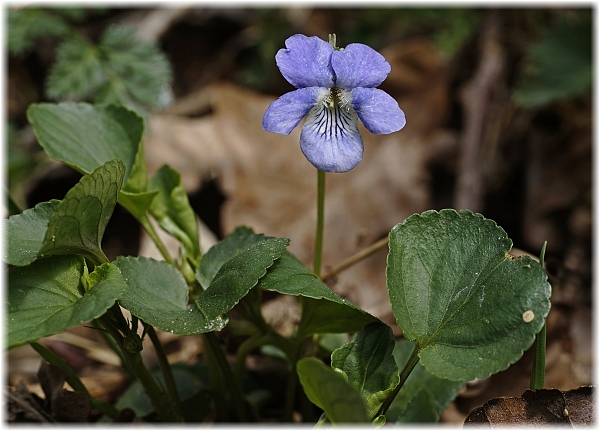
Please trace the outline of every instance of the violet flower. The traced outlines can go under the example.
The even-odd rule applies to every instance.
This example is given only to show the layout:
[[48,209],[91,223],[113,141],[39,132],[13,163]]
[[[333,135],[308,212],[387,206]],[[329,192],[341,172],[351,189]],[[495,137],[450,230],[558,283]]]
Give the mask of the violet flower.
[[318,169],[328,172],[345,172],[354,168],[363,157],[363,143],[358,128],[358,117],[372,134],[387,134],[400,130],[406,123],[405,116],[398,104],[390,95],[376,87],[382,83],[392,69],[383,56],[368,46],[358,43],[350,44],[344,49],[338,49],[315,36],[311,37],[298,34],[287,39],[285,43],[287,49],[280,49],[276,56],[276,63],[282,74],[296,89],[283,95],[269,106],[263,117],[262,126],[266,131],[288,135],[308,113],[307,119],[302,129],[300,140],[301,149],[306,158]]

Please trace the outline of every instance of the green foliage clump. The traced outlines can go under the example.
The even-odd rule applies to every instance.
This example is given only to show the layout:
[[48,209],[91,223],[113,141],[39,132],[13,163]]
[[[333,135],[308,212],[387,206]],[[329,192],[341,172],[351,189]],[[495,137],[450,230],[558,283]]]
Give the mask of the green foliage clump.
[[39,37],[47,36],[56,37],[64,37],[70,32],[70,26],[63,15],[57,10],[48,10],[36,8],[23,8],[10,10],[7,17],[8,31],[8,47],[9,53],[16,55],[24,53],[32,49],[35,42]]
[[154,42],[144,42],[137,39],[134,30],[130,27],[113,25],[106,29],[98,42],[90,40],[82,35],[72,24],[82,20],[91,13],[103,12],[103,9],[64,8],[22,8],[8,10],[8,49],[11,54],[18,55],[32,50],[37,39],[41,37],[52,37],[58,44],[56,50],[56,61],[50,69],[45,88],[46,94],[50,99],[57,100],[90,101],[98,103],[113,103],[123,105],[142,113],[154,108],[160,108],[169,103],[172,97],[168,85],[172,78],[172,70],[169,61]]
[[528,52],[528,61],[524,72],[517,85],[515,92],[516,99],[525,107],[531,107],[540,106],[556,100],[565,99],[583,94],[590,89],[592,81],[592,30],[591,15],[583,11],[576,15],[574,20],[568,20],[563,16],[556,25],[544,29],[540,40],[529,47]]
[[172,77],[171,67],[166,57],[154,43],[141,42],[136,39],[132,29],[124,26],[111,26],[106,31],[97,45],[80,37],[67,40],[58,47],[57,60],[50,72],[46,85],[48,97],[57,100],[66,99],[89,100],[99,103],[112,103],[121,104],[142,112],[149,108],[164,106],[170,97],[164,97],[167,86]]

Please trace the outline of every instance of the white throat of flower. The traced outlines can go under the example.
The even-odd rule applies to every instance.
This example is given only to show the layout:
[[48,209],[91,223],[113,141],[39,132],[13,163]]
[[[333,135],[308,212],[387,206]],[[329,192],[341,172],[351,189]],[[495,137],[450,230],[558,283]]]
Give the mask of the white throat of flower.
[[324,88],[319,96],[315,105],[309,112],[306,124],[325,139],[328,140],[342,138],[349,133],[352,133],[357,130],[358,118],[356,111],[352,108],[351,101],[351,93],[337,87],[332,88]]

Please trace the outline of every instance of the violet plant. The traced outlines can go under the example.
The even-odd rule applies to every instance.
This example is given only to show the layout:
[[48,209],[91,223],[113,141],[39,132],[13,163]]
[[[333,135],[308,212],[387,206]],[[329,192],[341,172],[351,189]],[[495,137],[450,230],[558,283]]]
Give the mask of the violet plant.
[[[271,132],[288,134],[306,117],[299,143],[307,159],[318,169],[317,233],[312,271],[286,250],[289,239],[268,237],[241,226],[203,255],[200,249],[197,222],[177,171],[166,165],[148,180],[142,143],[144,119],[124,106],[78,103],[32,104],[26,114],[45,153],[84,174],[63,199],[45,202],[5,220],[6,243],[3,260],[10,265],[8,276],[7,348],[30,344],[50,363],[61,368],[72,388],[86,394],[90,404],[113,419],[126,404],[112,405],[92,397],[78,378],[57,355],[36,341],[89,321],[101,331],[150,401],[151,411],[136,410],[138,415],[164,422],[211,420],[219,422],[250,422],[258,420],[243,383],[245,357],[256,349],[276,349],[290,369],[281,421],[291,422],[295,410],[308,422],[313,417],[311,406],[297,398],[305,396],[324,412],[318,423],[435,422],[466,381],[490,376],[518,360],[543,328],[550,306],[550,286],[542,265],[529,257],[514,259],[507,254],[513,244],[501,227],[491,220],[465,210],[426,211],[403,220],[390,231],[386,275],[391,307],[405,339],[395,340],[388,325],[331,291],[319,277],[323,242],[325,172],[345,172],[355,167],[363,156],[363,144],[358,129],[358,118],[371,133],[393,133],[405,127],[405,117],[394,98],[377,88],[391,70],[382,55],[360,43],[337,49],[334,36],[328,43],[318,38],[294,35],[276,57],[280,71],[296,89],[274,101],[265,114],[262,127]],[[180,335],[202,334],[210,380],[202,387],[185,394],[162,348],[156,329]],[[162,252],[165,261],[123,255],[111,261],[102,250],[102,236],[116,204],[121,205],[136,218]],[[265,320],[261,311],[261,295],[264,290],[300,297],[302,313],[293,336],[281,336]],[[246,338],[237,350],[236,363],[231,367],[216,333],[229,324],[232,310],[243,319]],[[143,337],[149,337],[159,359],[160,375],[148,369],[140,354]],[[354,334],[350,341],[340,343],[327,355],[319,354],[318,343],[329,334]],[[157,234],[151,219],[181,243],[178,256],[171,256]],[[537,375],[535,387],[543,386],[543,364],[537,363]],[[132,320],[127,322],[122,310],[130,311]]]

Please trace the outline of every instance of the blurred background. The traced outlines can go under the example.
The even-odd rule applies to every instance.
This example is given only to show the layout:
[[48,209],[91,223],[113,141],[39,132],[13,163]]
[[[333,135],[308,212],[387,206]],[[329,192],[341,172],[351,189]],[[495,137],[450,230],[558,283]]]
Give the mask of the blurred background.
[[[200,220],[204,250],[243,223],[264,234],[291,238],[290,250],[308,265],[312,260],[315,216],[316,174],[299,150],[299,127],[288,136],[270,134],[261,129],[262,115],[273,100],[294,88],[279,74],[274,57],[290,35],[298,33],[325,39],[334,32],[340,47],[357,42],[369,45],[383,54],[393,69],[381,88],[394,97],[406,114],[407,127],[391,135],[373,136],[363,128],[365,159],[350,173],[327,175],[324,273],[363,248],[386,236],[390,229],[413,213],[442,208],[470,209],[496,221],[514,242],[513,254],[537,256],[547,240],[546,266],[553,289],[549,318],[546,387],[567,390],[592,383],[592,29],[593,11],[588,8],[406,8],[389,4],[386,8],[254,7],[39,8],[16,6],[7,8],[6,172],[10,194],[9,212],[55,198],[60,200],[81,176],[73,170],[48,158],[39,147],[25,114],[29,103],[73,101],[126,104],[146,118],[145,149],[150,176],[166,162],[179,171]],[[84,327],[46,340],[47,345],[67,359],[95,395],[114,402],[129,382]],[[399,337],[385,288],[385,248],[327,281],[333,290],[391,325]],[[528,351],[516,365],[486,380],[469,383],[443,415],[441,421],[460,423],[470,411],[497,396],[520,395],[528,388],[532,354]],[[122,254],[160,257],[131,216],[117,207],[104,237],[103,247],[110,259]],[[27,347],[9,352],[7,368],[9,385],[23,380],[34,391],[40,358]],[[282,333],[289,331],[298,310],[291,298],[267,297],[263,310]],[[172,361],[195,363],[202,351],[196,337],[176,338],[163,334]],[[257,357],[255,369],[270,369]]]

